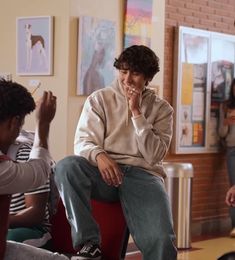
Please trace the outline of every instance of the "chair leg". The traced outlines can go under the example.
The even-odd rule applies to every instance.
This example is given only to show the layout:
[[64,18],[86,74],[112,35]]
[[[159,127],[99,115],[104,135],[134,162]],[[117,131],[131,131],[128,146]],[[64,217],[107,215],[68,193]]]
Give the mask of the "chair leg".
[[121,260],[124,260],[125,258],[128,245],[129,237],[130,233],[128,228],[126,228],[125,234],[124,238],[123,243],[121,254]]

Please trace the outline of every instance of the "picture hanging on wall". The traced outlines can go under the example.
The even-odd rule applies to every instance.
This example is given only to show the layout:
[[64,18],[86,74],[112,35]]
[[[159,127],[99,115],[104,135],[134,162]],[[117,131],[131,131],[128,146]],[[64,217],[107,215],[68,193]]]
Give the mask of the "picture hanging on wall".
[[113,64],[115,58],[116,42],[116,25],[114,21],[106,20],[88,16],[81,16],[79,20],[79,31],[78,38],[79,47],[78,51],[77,82],[77,95],[89,95],[94,91],[103,88],[108,85],[112,82],[114,77],[115,71]]
[[18,75],[52,75],[53,71],[53,16],[36,16],[34,17],[21,17],[17,18],[17,60],[16,71]]
[[126,6],[126,10],[124,28],[124,48],[128,47],[132,45],[142,45],[140,44],[150,47],[151,45],[151,39],[152,17],[152,12],[153,0],[127,0],[126,2],[125,0]]
[[174,107],[175,111],[174,124],[174,135],[172,145],[173,152],[177,154],[218,152],[220,147],[218,131],[219,123],[219,108],[221,103],[228,99],[231,83],[234,76],[235,64],[235,36],[221,33],[181,26],[175,32],[175,52],[174,85]]

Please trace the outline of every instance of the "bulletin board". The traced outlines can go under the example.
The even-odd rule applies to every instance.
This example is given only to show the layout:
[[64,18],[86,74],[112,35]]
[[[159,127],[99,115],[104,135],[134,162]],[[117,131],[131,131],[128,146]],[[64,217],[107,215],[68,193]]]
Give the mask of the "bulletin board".
[[227,99],[229,94],[231,82],[234,76],[235,52],[235,36],[187,27],[178,27],[175,33],[175,54],[174,77],[174,107],[175,111],[174,124],[174,133],[172,147],[173,152],[177,154],[192,153],[199,153],[218,152],[219,146],[218,126],[219,122],[219,109],[220,103]]

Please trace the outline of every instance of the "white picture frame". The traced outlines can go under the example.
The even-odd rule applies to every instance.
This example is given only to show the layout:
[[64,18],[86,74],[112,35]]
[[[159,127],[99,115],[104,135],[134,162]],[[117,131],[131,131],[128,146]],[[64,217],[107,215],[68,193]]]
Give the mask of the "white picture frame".
[[17,50],[16,71],[16,75],[52,75],[53,71],[53,16],[35,16],[33,17],[18,17],[16,21],[17,30],[16,41]]
[[173,104],[175,112],[174,121],[174,132],[172,142],[172,152],[177,154],[215,153],[220,151],[220,147],[218,131],[219,123],[219,111],[220,103],[227,99],[230,89],[231,81],[235,74],[235,36],[227,34],[181,26],[175,31],[174,83]]

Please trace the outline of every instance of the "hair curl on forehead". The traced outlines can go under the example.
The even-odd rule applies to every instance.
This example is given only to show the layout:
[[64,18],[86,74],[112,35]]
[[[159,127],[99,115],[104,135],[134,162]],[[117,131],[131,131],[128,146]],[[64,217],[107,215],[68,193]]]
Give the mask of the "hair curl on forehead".
[[153,51],[149,48],[143,45],[133,45],[133,46],[126,48],[120,55],[116,60],[115,58],[114,67],[117,69],[123,69],[141,73],[148,79],[151,80],[154,76],[160,70],[159,65],[159,59]]
[[4,121],[15,116],[18,116],[23,117],[28,114],[32,112],[35,108],[35,104],[34,100],[31,95],[26,88],[19,84],[15,82],[9,81],[3,80],[5,79],[0,79],[0,122]]

